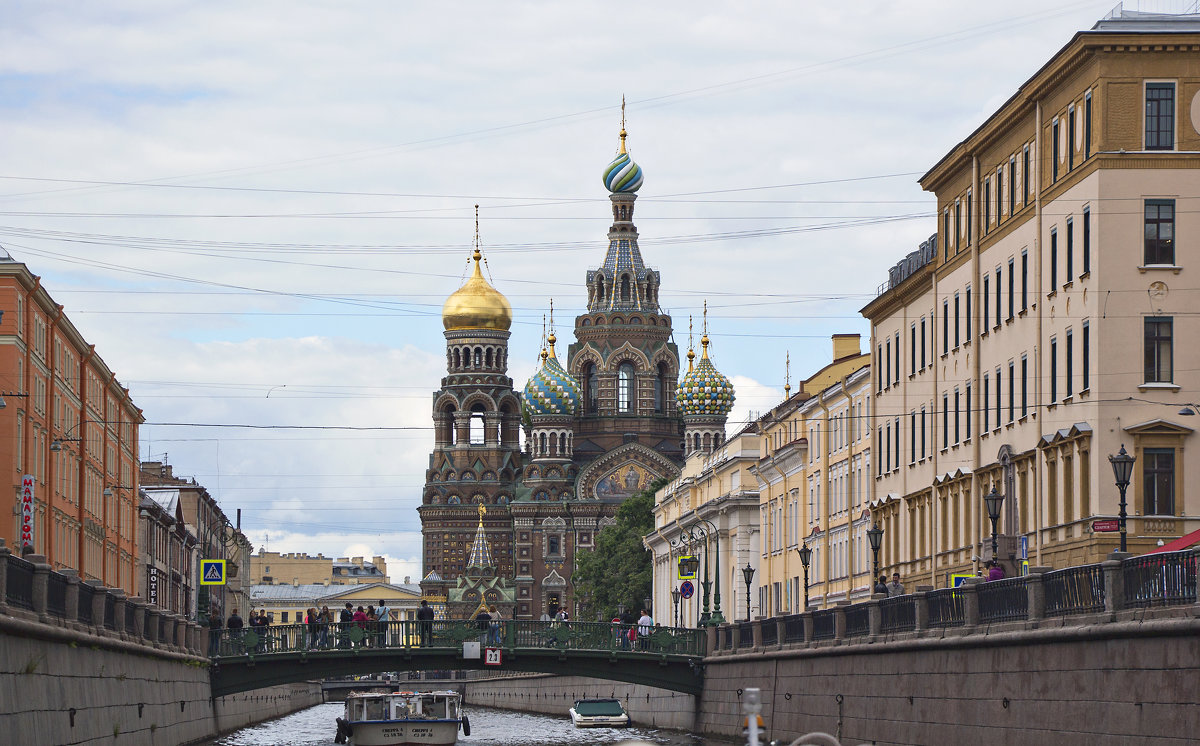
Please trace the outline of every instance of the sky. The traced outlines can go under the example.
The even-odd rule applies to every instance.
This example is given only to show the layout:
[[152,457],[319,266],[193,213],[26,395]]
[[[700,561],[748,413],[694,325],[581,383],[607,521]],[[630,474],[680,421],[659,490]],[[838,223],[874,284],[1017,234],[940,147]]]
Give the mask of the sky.
[[[205,485],[260,549],[386,558],[393,581],[421,576],[420,495],[432,442],[430,407],[445,366],[440,305],[466,279],[477,206],[489,279],[514,305],[510,373],[518,389],[533,371],[550,299],[562,349],[585,302],[584,274],[602,263],[612,216],[600,174],[615,154],[624,96],[629,150],[646,175],[634,213],[645,263],[662,273],[661,303],[671,312],[681,356],[706,300],[712,358],[737,388],[730,429],[782,400],[787,355],[793,384],[831,361],[831,334],[870,332],[860,313],[894,264],[935,231],[935,201],[915,181],[989,116],[1078,31],[1088,29],[1113,7],[1107,2],[905,0],[897,2],[427,3],[365,2],[6,2],[0,37],[0,245],[33,272],[142,408],[141,454]],[[1172,9],[1172,2],[1142,3],[1142,10]]]

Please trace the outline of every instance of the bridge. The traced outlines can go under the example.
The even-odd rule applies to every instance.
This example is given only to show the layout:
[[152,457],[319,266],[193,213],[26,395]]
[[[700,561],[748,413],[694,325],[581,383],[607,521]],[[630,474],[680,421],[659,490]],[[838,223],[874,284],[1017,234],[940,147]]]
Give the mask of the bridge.
[[[379,671],[446,670],[492,670],[577,675],[650,686],[695,695],[703,690],[703,660],[706,648],[705,630],[657,626],[647,635],[630,635],[638,626],[607,623],[504,620],[494,629],[480,629],[474,620],[437,620],[430,622],[411,621],[328,624],[313,629],[303,624],[214,632],[210,642],[212,694],[217,697],[273,685]],[[479,657],[465,657],[472,643],[479,643]]]

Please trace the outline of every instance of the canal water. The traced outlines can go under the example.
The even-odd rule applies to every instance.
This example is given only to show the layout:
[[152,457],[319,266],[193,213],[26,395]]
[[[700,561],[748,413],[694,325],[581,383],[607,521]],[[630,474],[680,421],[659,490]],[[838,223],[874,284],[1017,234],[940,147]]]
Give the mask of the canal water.
[[[464,746],[613,746],[624,741],[634,740],[667,746],[732,746],[732,742],[700,737],[669,730],[633,727],[620,729],[577,729],[566,715],[560,717],[469,706],[466,710],[472,730],[472,736],[460,735],[458,743]],[[276,720],[243,729],[206,743],[213,746],[333,746],[335,733],[335,719],[343,714],[343,703],[327,703],[310,708]]]

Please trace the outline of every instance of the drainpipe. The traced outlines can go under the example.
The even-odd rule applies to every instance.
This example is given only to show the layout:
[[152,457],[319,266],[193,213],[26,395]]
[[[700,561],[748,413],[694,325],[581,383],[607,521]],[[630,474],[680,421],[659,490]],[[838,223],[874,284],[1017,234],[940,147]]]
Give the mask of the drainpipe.
[[[1035,346],[1033,350],[1034,369],[1038,373],[1034,376],[1035,386],[1034,412],[1038,415],[1039,422],[1044,422],[1043,396],[1041,346],[1043,335],[1043,305],[1041,297],[1042,279],[1042,242],[1043,215],[1041,199],[1042,163],[1042,103],[1039,99],[1035,104],[1035,139],[1034,143],[1035,183],[1034,187],[1035,201],[1035,236],[1034,240],[1035,266],[1035,306],[1037,322],[1037,334]],[[1033,485],[1035,513],[1034,530],[1034,546],[1038,566],[1042,566],[1042,488],[1040,476],[1040,454],[1035,447],[1035,457],[1032,462],[1031,479]]]
[[[980,220],[980,212],[976,200],[980,192],[978,155],[972,155],[972,209],[973,219],[968,229],[971,233],[971,254],[973,285],[977,291],[982,287],[980,232],[974,229],[974,222]],[[978,496],[980,492],[980,481],[977,467],[981,462],[981,437],[974,437],[972,451],[972,472],[970,478],[969,494],[966,499],[968,506],[968,516],[978,508]],[[974,362],[972,366],[973,388],[977,394],[983,394],[976,384],[980,379],[980,367],[981,345],[975,345]],[[979,296],[972,310],[972,333],[983,333],[976,322],[976,307],[988,303],[990,299]],[[982,422],[982,413],[989,404],[985,399],[980,398],[981,408],[980,415],[973,419]],[[971,558],[979,556],[974,549],[976,537],[972,536]],[[977,570],[977,560],[972,559],[972,573]],[[974,526],[979,527],[980,521],[973,521]],[[1000,287],[996,287],[996,292],[1000,293]]]

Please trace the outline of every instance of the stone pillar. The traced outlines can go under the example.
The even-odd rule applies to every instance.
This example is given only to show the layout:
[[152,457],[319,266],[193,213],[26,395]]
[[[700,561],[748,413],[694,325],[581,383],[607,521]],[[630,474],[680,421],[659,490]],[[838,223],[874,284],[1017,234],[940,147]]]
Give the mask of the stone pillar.
[[[762,630],[764,622],[763,618],[760,616],[755,619],[752,623],[753,647],[757,649],[762,648],[763,644],[763,637]],[[772,624],[775,620],[771,620]]]
[[881,600],[887,597],[883,594],[873,594],[868,602],[869,637],[872,641],[881,634],[882,619],[881,608]]
[[774,622],[776,625],[776,638],[777,642],[776,647],[782,647],[785,641],[786,627],[785,617],[778,616],[773,618]]
[[850,605],[850,601],[838,601],[834,607],[834,622],[835,630],[834,639],[840,642],[844,642],[846,635],[846,607]]
[[499,413],[489,413],[484,414],[484,434],[485,444],[493,447],[499,444],[499,439],[500,418]]
[[182,615],[176,615],[174,621],[175,643],[181,652],[186,652],[189,646],[187,633],[188,631],[188,621],[186,617]]
[[814,628],[812,615],[811,611],[802,612],[803,637],[805,644],[811,644],[814,639]]
[[77,570],[71,569],[64,569],[59,571],[66,579],[67,584],[65,592],[65,611],[64,620],[67,626],[73,628],[78,628],[79,585],[80,581]]
[[110,591],[98,581],[91,581],[96,591],[92,598],[92,607],[93,631],[99,635],[104,635],[104,618],[106,594]]
[[914,595],[914,608],[915,630],[918,634],[925,631],[929,628],[929,608],[928,595],[931,589],[927,586],[922,586],[923,590],[918,590]]
[[978,586],[985,581],[981,578],[968,578],[963,585],[959,586],[959,590],[964,593],[964,627],[968,629],[979,626],[980,614],[978,596]]
[[208,629],[195,622],[187,622],[185,633],[188,652],[197,655],[205,654],[208,647],[203,645],[203,641]]
[[4,539],[0,537],[0,614],[7,614],[7,571],[8,559],[11,554],[11,550],[6,547]]
[[128,634],[125,629],[125,609],[127,601],[127,597],[124,591],[119,589],[114,589],[110,592],[114,599],[114,622],[117,629],[116,635],[121,639],[128,639]]
[[742,632],[740,626],[721,627],[719,634],[723,636],[732,636],[731,641],[731,649],[735,652],[739,649],[741,644]]
[[1045,567],[1030,567],[1026,581],[1027,603],[1027,619],[1032,622],[1036,622],[1045,618],[1045,609],[1046,603],[1044,577]]
[[158,641],[159,621],[162,611],[156,606],[148,605],[144,617],[144,629],[143,638],[148,644],[155,645]]
[[718,642],[718,635],[717,628],[713,626],[706,626],[705,629],[706,651],[707,655],[713,655],[717,653],[719,649],[717,644]]
[[1110,559],[1105,560],[1100,564],[1104,575],[1105,595],[1105,613],[1114,613],[1123,609],[1124,605],[1124,578],[1122,570],[1122,561],[1118,556],[1121,552],[1114,552],[1109,555]]
[[134,628],[132,632],[133,640],[140,644],[144,644],[146,640],[146,602],[140,597],[130,597],[126,602],[134,607]]
[[48,579],[52,566],[48,563],[45,555],[39,554],[30,554],[24,558],[33,564],[32,597],[33,613],[37,615],[39,622],[45,623],[49,621],[47,612],[48,598]]

